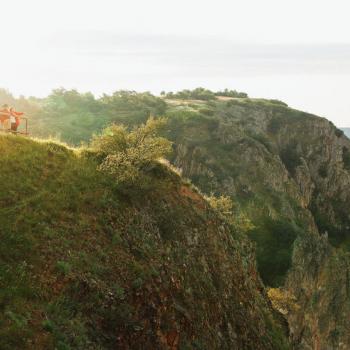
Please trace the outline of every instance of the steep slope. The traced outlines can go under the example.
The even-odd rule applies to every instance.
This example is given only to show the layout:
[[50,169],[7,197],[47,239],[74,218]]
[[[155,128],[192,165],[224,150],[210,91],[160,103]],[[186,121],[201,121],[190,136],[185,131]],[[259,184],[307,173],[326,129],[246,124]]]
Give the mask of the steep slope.
[[111,178],[96,171],[94,160],[84,158],[75,151],[54,143],[40,143],[19,137],[0,136],[0,263],[0,349],[232,349],[279,349],[288,348],[280,318],[271,308],[256,270],[252,246],[247,240],[222,221],[203,198],[166,167],[159,165],[153,168],[154,186],[146,191],[116,186]]
[[[349,323],[347,319],[349,300],[348,290],[349,258],[350,214],[349,210],[350,196],[350,141],[327,120],[291,109],[277,101],[234,99],[224,103],[220,101],[208,104],[189,105],[179,104],[170,112],[171,124],[169,136],[175,141],[176,149],[173,162],[206,193],[229,194],[251,218],[256,227],[249,236],[257,242],[259,271],[267,284],[275,286],[284,285],[297,297],[299,307],[289,318],[293,339],[303,349],[326,349],[348,348],[350,344]],[[338,251],[331,246],[343,248]]]
[[249,235],[258,242],[258,255],[259,269],[265,282],[272,286],[281,285],[291,262],[292,250],[292,244],[299,232],[310,231],[317,232],[311,213],[305,210],[307,203],[300,192],[297,184],[291,178],[288,171],[280,158],[277,146],[273,144],[270,136],[261,131],[270,120],[265,116],[264,109],[275,111],[285,107],[278,104],[254,102],[239,103],[234,100],[235,104],[218,102],[214,105],[206,107],[211,113],[206,112],[203,106],[198,110],[177,111],[169,112],[170,120],[170,130],[169,137],[173,137],[176,147],[173,162],[183,170],[183,174],[191,179],[202,190],[208,193],[223,194],[229,195],[253,221],[256,228]]

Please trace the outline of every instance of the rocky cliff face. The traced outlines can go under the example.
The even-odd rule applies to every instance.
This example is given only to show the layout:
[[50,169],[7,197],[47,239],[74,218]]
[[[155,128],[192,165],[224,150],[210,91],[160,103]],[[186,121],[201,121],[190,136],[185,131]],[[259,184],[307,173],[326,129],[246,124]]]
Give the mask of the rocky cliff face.
[[292,292],[298,301],[299,309],[295,312],[291,312],[287,316],[289,322],[292,341],[296,349],[349,349],[350,324],[348,315],[350,311],[350,295],[349,291],[350,285],[350,254],[340,250],[336,250],[331,247],[326,236],[308,235],[297,240],[295,245],[292,268],[289,273],[285,287]]
[[228,102],[218,102],[209,106],[210,113],[196,116],[193,111],[182,126],[178,126],[176,121],[172,121],[174,129],[181,129],[174,137],[176,148],[174,163],[204,191],[230,195],[251,218],[256,227],[250,235],[257,243],[259,269],[266,284],[283,286],[296,296],[299,307],[287,315],[294,344],[301,349],[343,349],[350,348],[349,322],[347,318],[349,301],[349,268],[350,260],[348,255],[350,232],[350,141],[327,120],[291,109],[276,101],[233,100]]

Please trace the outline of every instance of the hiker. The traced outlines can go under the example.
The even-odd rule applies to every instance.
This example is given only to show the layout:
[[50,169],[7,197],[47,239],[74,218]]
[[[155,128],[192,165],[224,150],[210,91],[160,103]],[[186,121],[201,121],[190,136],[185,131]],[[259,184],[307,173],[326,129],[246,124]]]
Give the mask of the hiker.
[[3,104],[1,109],[0,112],[0,125],[2,130],[6,130],[9,129],[10,111],[9,107],[7,104]]
[[20,125],[20,116],[21,116],[25,113],[21,112],[17,112],[12,108],[10,108],[10,113],[11,131],[15,133],[16,133],[19,125]]

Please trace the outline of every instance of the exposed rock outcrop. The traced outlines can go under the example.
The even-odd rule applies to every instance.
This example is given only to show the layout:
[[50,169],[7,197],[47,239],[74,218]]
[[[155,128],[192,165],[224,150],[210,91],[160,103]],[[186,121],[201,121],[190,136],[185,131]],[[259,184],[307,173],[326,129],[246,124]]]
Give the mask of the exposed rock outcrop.
[[[182,132],[175,137],[176,150],[173,162],[204,192],[230,195],[249,216],[256,226],[255,233],[250,236],[257,241],[260,270],[266,283],[282,285],[295,296],[300,307],[287,315],[294,344],[299,349],[350,349],[349,311],[348,280],[350,259],[347,252],[350,248],[350,165],[349,161],[350,141],[327,120],[274,103],[265,101],[237,101],[225,103],[217,102],[212,117],[202,116],[181,127]],[[283,245],[283,249],[290,252],[291,264],[287,264],[288,258],[276,261],[271,253],[270,264],[285,264],[283,284],[279,276],[274,279],[270,278],[273,268],[266,259],[268,246],[278,254],[282,246],[270,247],[291,229],[285,225],[285,229],[279,230],[265,221],[267,217],[277,222],[286,220],[294,227],[296,240],[293,246]],[[273,241],[263,241],[272,232],[276,232]],[[259,254],[259,245],[264,246]]]

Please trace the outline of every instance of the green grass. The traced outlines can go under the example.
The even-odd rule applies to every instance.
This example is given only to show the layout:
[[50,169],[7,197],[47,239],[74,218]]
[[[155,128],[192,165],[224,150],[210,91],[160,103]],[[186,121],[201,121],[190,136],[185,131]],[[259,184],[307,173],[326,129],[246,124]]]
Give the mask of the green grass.
[[[0,306],[3,312],[0,317],[1,333],[0,348],[22,348],[32,333],[39,331],[32,326],[36,321],[38,309],[43,311],[44,305],[48,303],[50,289],[56,284],[64,283],[66,277],[77,273],[76,264],[78,251],[72,252],[79,247],[79,254],[89,249],[97,250],[99,248],[91,246],[91,231],[97,233],[107,229],[109,224],[106,210],[118,210],[118,199],[111,200],[107,198],[113,191],[113,185],[108,178],[101,176],[96,170],[96,164],[79,157],[76,151],[70,150],[61,145],[50,142],[40,143],[19,137],[0,137],[0,165],[2,169],[0,176],[0,232],[1,236],[0,253],[2,263],[0,272],[1,280]],[[94,272],[94,260],[88,259],[84,267]],[[63,348],[62,341],[54,335],[59,347]],[[100,272],[97,260],[95,272],[97,276]],[[45,280],[45,275],[51,276],[52,280]],[[62,312],[66,309],[63,305]],[[27,323],[22,322],[26,318]]]
[[[198,344],[211,344],[213,349],[252,346],[277,349],[279,340],[272,335],[283,331],[279,324],[269,325],[262,314],[273,321],[273,313],[261,289],[260,281],[251,276],[253,263],[242,239],[223,224],[198,193],[193,192],[177,175],[161,164],[153,168],[149,176],[153,178],[153,186],[144,191],[117,186],[111,177],[97,171],[93,157],[84,158],[83,153],[52,142],[40,142],[10,135],[0,137],[0,349],[67,349],[162,348],[162,340],[180,329],[181,341],[192,349]],[[236,340],[227,334],[223,340],[217,336],[221,325],[228,321],[234,328],[246,330]],[[263,339],[257,336],[257,328],[268,335]],[[235,287],[245,280],[247,284]]]

